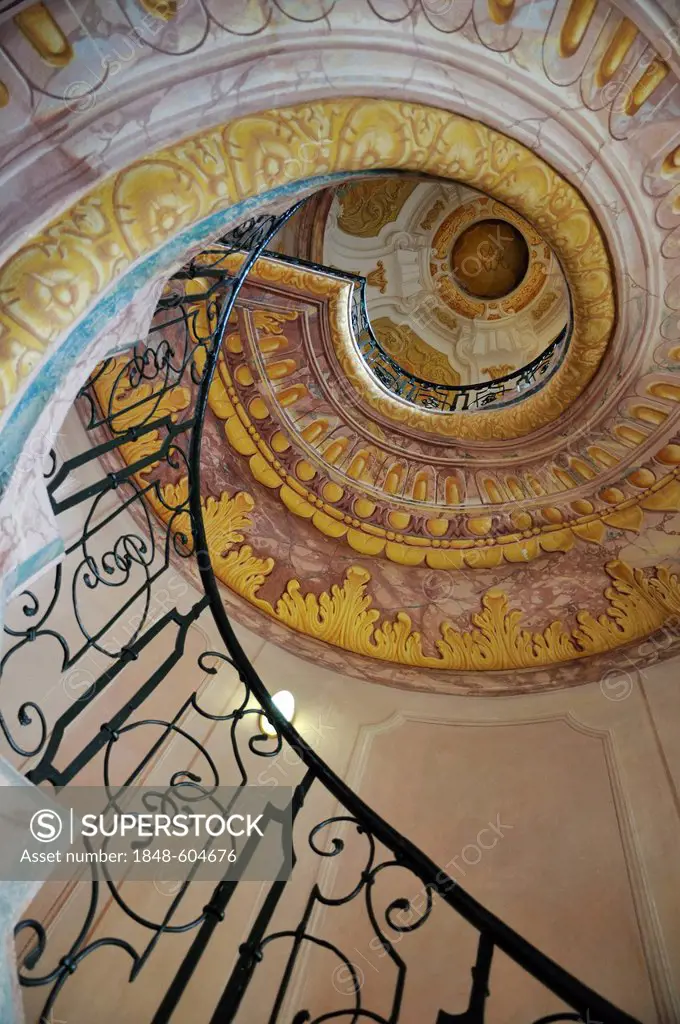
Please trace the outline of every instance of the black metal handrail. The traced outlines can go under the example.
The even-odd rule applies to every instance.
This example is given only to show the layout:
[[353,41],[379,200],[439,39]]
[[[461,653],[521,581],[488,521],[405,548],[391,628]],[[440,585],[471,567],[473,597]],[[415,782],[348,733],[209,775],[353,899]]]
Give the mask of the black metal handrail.
[[482,382],[456,385],[437,383],[415,375],[400,365],[398,361],[386,351],[374,332],[368,312],[366,297],[367,281],[365,277],[311,261],[267,250],[263,254],[268,258],[298,266],[350,282],[355,287],[352,293],[351,320],[357,350],[363,362],[381,387],[404,401],[431,411],[444,413],[473,411],[489,407],[505,407],[525,398],[541,389],[555,373],[563,361],[570,343],[573,331],[573,320],[570,299],[567,322],[554,340],[537,356],[528,363],[506,375]]
[[[202,741],[186,732],[185,714],[225,727],[242,786],[249,780],[239,746],[247,723],[265,716],[277,731],[270,748],[251,736],[246,741],[251,755],[274,757],[287,745],[296,753],[306,771],[293,794],[292,813],[295,820],[313,784],[321,787],[342,805],[338,813],[312,827],[307,843],[318,857],[340,855],[344,840],[333,837],[325,850],[318,841],[335,827],[355,830],[368,843],[366,860],[354,890],[343,899],[328,900],[313,883],[296,927],[277,931],[274,918],[288,883],[272,882],[226,980],[210,1024],[228,1024],[235,1019],[249,985],[270,944],[284,938],[291,945],[269,1020],[277,1023],[304,943],[320,944],[347,967],[352,984],[349,1007],[312,1016],[306,1008],[295,1009],[289,1024],[318,1024],[331,1019],[397,1024],[402,1007],[408,965],[396,947],[396,936],[422,927],[432,916],[437,901],[455,911],[479,933],[466,1011],[455,1014],[440,1010],[435,1024],[484,1024],[494,949],[500,950],[575,1012],[560,1009],[540,1021],[579,1021],[606,1024],[639,1024],[539,951],[464,890],[417,847],[375,812],[327,765],[279,711],[234,633],[213,568],[201,498],[202,443],[211,388],[231,314],[248,272],[296,207],[281,215],[257,218],[233,231],[207,264],[199,257],[175,278],[178,288],[161,303],[147,343],[136,345],[129,359],[107,359],[81,391],[85,424],[97,443],[49,470],[48,493],[56,515],[81,505],[88,510],[82,535],[67,548],[66,557],[75,561],[70,588],[65,585],[66,565],[56,567],[53,595],[43,604],[31,590],[21,596],[20,623],[4,627],[11,643],[0,664],[0,675],[28,643],[58,643],[65,672],[76,669],[96,650],[107,664],[50,727],[38,701],[24,699],[17,713],[18,730],[36,737],[20,744],[2,713],[0,727],[13,752],[32,761],[26,777],[36,784],[68,785],[102,753],[106,772],[112,749],[124,733],[150,724],[164,731],[134,768],[125,767],[126,785],[135,784],[162,743],[179,731],[206,760],[218,786],[218,771]],[[93,951],[112,947],[130,958],[130,982],[137,978],[162,937],[194,931],[193,940],[162,999],[151,1024],[169,1023],[240,883],[226,874],[201,912],[178,924],[177,916],[192,878],[185,880],[160,921],[134,909],[130,896],[93,864],[90,897],[79,933],[41,975],[40,964],[51,939],[41,921],[27,918],[17,926],[17,935],[31,934],[35,941],[22,960],[20,980],[24,986],[48,988],[40,1023],[51,1020],[57,997]],[[198,690],[185,683],[180,707],[166,719],[135,717],[180,662],[186,668],[185,644],[189,628],[210,610],[225,649],[201,654],[198,663],[203,672],[214,672],[206,658],[234,666],[243,688],[230,713],[212,714],[202,707]],[[346,903],[361,896],[372,929],[395,972],[391,1009],[382,1013],[364,1004],[360,981],[343,951],[332,940],[313,935],[312,915],[314,908]],[[130,691],[76,754],[62,745],[67,732],[87,713],[94,720],[97,700],[142,653],[148,658],[155,642],[163,658],[130,696]],[[183,612],[173,603],[153,622],[147,611],[173,555],[188,560],[199,575],[204,593]],[[398,924],[394,915],[412,909],[408,898],[393,900],[378,919],[373,888],[381,873],[395,867],[408,870],[427,896],[425,909],[414,923]],[[150,937],[145,947],[114,935],[90,936],[103,899],[109,897]],[[119,588],[126,582],[132,589],[102,628],[89,629],[80,600],[99,587]],[[82,643],[79,648],[52,623],[53,611],[69,596]],[[187,473],[187,491],[166,496],[153,472],[162,466]],[[125,526],[110,550],[93,550],[93,540],[129,511],[139,528]],[[145,610],[125,636],[111,640],[131,607],[141,600]],[[200,296],[182,293],[182,281],[211,277],[216,283]],[[166,511],[166,531],[152,526],[147,502],[152,498]],[[162,403],[180,385],[185,393],[193,388],[193,401],[178,415],[179,402]],[[107,377],[113,383],[105,402],[98,395],[98,386]],[[114,491],[121,495],[117,507],[101,502]],[[71,477],[75,483],[61,500],[58,493]],[[173,772],[169,786],[191,772]],[[89,473],[79,485],[77,473],[85,467]],[[136,458],[129,453],[134,444],[141,445]]]
[[[196,428],[192,435],[190,462],[194,476],[189,499],[201,580],[216,624],[233,664],[281,737],[294,749],[308,769],[354,818],[361,829],[368,832],[392,852],[398,864],[408,867],[428,889],[436,893],[480,932],[469,1007],[464,1015],[451,1015],[441,1012],[437,1024],[459,1021],[463,1024],[482,1024],[493,949],[499,948],[576,1011],[580,1016],[555,1016],[553,1020],[602,1020],[602,1024],[634,1024],[634,1019],[584,985],[532,945],[466,892],[417,847],[386,822],[355,793],[346,784],[314,751],[276,706],[237,638],[225,609],[210,558],[201,499],[201,433],[207,409],[208,395],[231,313],[238,291],[231,293],[222,310],[196,403],[195,420]],[[243,969],[254,971],[257,961],[251,948],[244,955]],[[217,1012],[211,1024],[227,1019]],[[254,263],[259,253],[255,252],[249,262]]]

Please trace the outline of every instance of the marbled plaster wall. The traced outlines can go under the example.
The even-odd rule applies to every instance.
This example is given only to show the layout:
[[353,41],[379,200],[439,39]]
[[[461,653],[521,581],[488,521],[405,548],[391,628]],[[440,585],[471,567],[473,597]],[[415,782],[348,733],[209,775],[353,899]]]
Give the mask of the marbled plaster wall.
[[[490,701],[394,691],[307,663],[239,627],[238,634],[269,688],[290,687],[298,700],[296,724],[315,749],[372,805],[447,869],[451,876],[554,958],[646,1024],[674,1024],[680,1017],[680,871],[675,853],[680,842],[680,767],[677,763],[678,702],[674,663],[605,677],[598,683],[575,690]],[[150,1019],[191,938],[180,935],[166,938],[134,985],[127,985],[127,960],[110,953],[91,957],[65,987],[55,1007],[54,1020],[91,1024],[93,1000],[99,1008],[97,1024]],[[406,1021],[433,1019],[437,1010],[462,1011],[474,941],[468,927],[437,906],[430,922],[396,947],[409,964],[404,1013]],[[265,891],[250,883],[230,909],[227,931],[218,931],[176,1014],[179,1021],[209,1019],[239,942],[244,938]],[[375,948],[361,907],[347,911],[330,911],[314,922],[315,933],[337,940],[358,971],[367,1004],[384,1009],[393,995],[394,968]],[[344,862],[321,866],[306,847],[305,830],[335,809],[320,793],[312,794],[298,828],[301,870],[273,924],[291,927],[313,879],[335,896],[348,888],[365,853],[359,837],[349,836]],[[348,975],[331,956],[311,953],[303,959],[284,1009],[290,1018],[303,1006],[318,1014],[349,1005]],[[556,1011],[558,1005],[499,955],[491,979],[490,1024],[510,1024]],[[52,883],[43,888],[31,911],[48,922],[49,949],[58,950],[81,922],[87,893]],[[265,1019],[286,951],[270,949],[238,1018],[244,1022]],[[115,935],[137,945],[145,939],[143,931],[108,902],[92,930],[91,938]],[[129,882],[121,891],[136,912],[152,917],[164,912],[173,892]],[[255,768],[263,785],[290,785],[300,778],[300,766],[289,752]],[[376,894],[381,906],[398,894],[412,900],[412,923],[423,914],[424,900],[417,884],[404,871]],[[228,709],[235,684],[227,673],[205,680],[200,703],[218,714]],[[148,713],[174,707],[186,693],[187,671],[169,676]],[[164,750],[148,768],[147,780],[164,779],[186,752],[180,741]],[[117,778],[144,750],[142,731],[127,738],[113,764]],[[188,637],[190,658],[215,643],[208,620]],[[204,737],[226,779],[231,768],[217,731],[206,730]],[[37,1024],[41,992],[24,989],[28,1023]],[[136,665],[126,673],[125,689],[133,690],[145,667]],[[208,891],[198,887],[189,905],[200,910]],[[93,725],[108,709],[94,705],[89,719]],[[182,725],[192,730],[197,721],[187,716]]]
[[[426,0],[416,5],[414,21],[387,23],[388,8],[361,1],[321,11],[315,32],[293,20],[301,7],[253,5],[225,29],[218,13],[198,5],[182,5],[177,22],[135,7],[48,6],[63,36],[48,58],[8,19],[1,25],[4,171],[3,255],[22,260],[33,236],[79,195],[149,152],[242,113],[324,95],[389,95],[428,102],[484,118],[543,153],[597,206],[616,265],[623,326],[637,325],[630,349],[641,352],[640,336],[662,338],[665,352],[678,342],[677,147],[680,141],[677,101],[678,41],[675,2],[594,4],[583,33],[572,23],[567,60],[556,51],[571,5],[517,1],[508,20],[494,21],[484,3],[454,5],[455,24],[447,23]],[[508,899],[506,912],[535,939],[549,919],[548,950],[648,1021],[678,1021],[678,847],[677,689],[670,666],[638,672],[656,652],[654,646],[632,657],[630,673],[608,670],[598,683],[573,691],[487,702],[381,691],[287,658],[254,640],[253,654],[276,681],[290,680],[300,699],[302,728],[316,728],[302,716],[342,691],[333,733],[327,732],[322,752],[390,813],[424,831],[416,839],[442,857],[459,855],[499,809],[495,793],[508,797],[512,832],[468,872],[470,888]],[[150,241],[151,265],[137,252],[127,292],[115,292],[120,275],[98,280],[96,290],[53,312],[33,348],[2,338],[9,370],[2,443],[3,468],[12,468],[36,426],[51,439],[62,423],[58,414],[47,427],[39,418],[57,391],[66,408],[79,382],[64,383],[75,364],[84,377],[96,357],[86,349],[143,283],[168,275],[195,237],[163,251],[163,243],[178,238],[173,224]],[[383,766],[384,736],[407,729],[424,779],[436,778],[436,789],[409,790],[402,778],[387,791],[380,778],[397,779],[398,765]],[[511,839],[520,832],[521,853],[535,868],[531,891],[544,899],[515,905],[513,884],[495,889],[493,863],[512,882]],[[596,74],[619,27],[617,10],[631,16],[651,42],[637,36],[603,86]],[[587,922],[594,890],[600,896],[610,880],[602,915],[610,922],[617,953],[603,968]],[[93,959],[92,984],[116,1019],[126,1012],[128,989]],[[452,775],[475,772],[475,811],[468,810],[463,792],[443,820],[440,769]],[[193,1009],[216,1000],[221,974],[214,963],[189,994]],[[540,778],[556,749],[561,773],[552,777],[569,812],[568,831]],[[91,1021],[89,993],[65,1007],[68,1021]],[[288,163],[278,179],[282,185],[300,178],[300,165]],[[71,333],[102,296],[105,301],[78,337]],[[3,278],[2,297],[11,322],[15,294]],[[48,362],[69,336],[75,340],[61,364]],[[162,976],[161,967],[144,992],[151,1008]],[[53,898],[55,930],[71,912]],[[218,233],[227,217],[219,217],[196,234]],[[448,739],[454,731],[466,756],[463,765]],[[535,750],[537,773],[527,773],[527,751]],[[500,786],[503,767],[514,784],[512,793]],[[591,401],[606,404],[608,395],[594,387]],[[249,32],[264,28],[246,43],[234,31]],[[516,989],[518,1013],[530,997]],[[33,388],[31,405],[21,406],[28,383]],[[565,931],[553,927],[557,912],[565,916]],[[557,877],[544,867],[552,861],[561,867]],[[486,766],[493,794],[483,792]],[[537,922],[540,903],[551,911]],[[408,798],[396,807],[400,787]]]
[[[660,663],[672,635],[656,636],[628,653],[627,668],[606,669],[592,684],[565,690],[488,699],[399,690],[382,684],[370,661],[364,660],[362,677],[346,675],[341,666],[303,660],[289,641],[286,649],[238,623],[237,636],[269,689],[290,688],[298,701],[295,724],[311,745],[365,800],[440,863],[458,882],[556,960],[647,1024],[675,1024],[680,1018],[680,870],[676,853],[680,839],[677,660]],[[168,640],[162,636],[89,704],[78,703],[110,659],[95,651],[61,673],[55,639],[45,636],[23,647],[4,667],[3,712],[17,739],[29,748],[38,725],[19,727],[13,710],[25,700],[39,701],[50,728],[65,711],[79,710],[64,737],[56,763],[60,770],[138,690],[152,668],[168,655]],[[128,956],[105,949],[87,958],[60,994],[52,1018],[74,1024],[92,1024],[92,1003],[98,1006],[97,1024],[150,1019],[192,939],[191,933],[168,936],[151,957],[137,983],[128,985]],[[404,1012],[407,1022],[439,1010],[461,1011],[472,947],[469,928],[438,905],[430,920],[397,947],[411,965]],[[207,613],[187,633],[186,658],[170,672],[146,703],[129,714],[127,725],[173,714],[197,685],[201,708],[219,716],[232,707],[238,683],[228,667],[211,677],[196,662],[201,653],[221,646]],[[266,892],[250,884],[239,893],[176,1013],[179,1021],[208,1019],[221,993],[230,964]],[[292,927],[313,880],[335,895],[346,888],[364,853],[360,838],[349,836],[345,855],[320,864],[307,845],[305,831],[337,809],[317,788],[312,790],[297,830],[301,867],[273,926]],[[336,937],[359,972],[366,1000],[384,1009],[393,994],[394,970],[371,942],[362,908],[324,914],[313,922],[318,934]],[[30,912],[47,924],[48,944],[39,969],[48,970],[77,932],[87,908],[88,888],[49,883],[37,895]],[[348,1006],[348,976],[331,957],[311,955],[300,962],[283,1016],[308,1006],[316,1014]],[[492,976],[489,1021],[501,1024],[555,1011],[558,1006],[499,955]],[[178,734],[156,750],[144,769],[145,782],[164,782],[175,769],[205,770],[201,755]],[[264,1019],[287,951],[270,949],[240,1014],[243,1022]],[[224,780],[235,772],[223,724],[204,720],[188,706],[178,723],[206,743]],[[89,932],[90,940],[113,936],[143,947],[150,933],[123,914],[115,901],[104,900]],[[119,738],[111,759],[112,780],[122,780],[159,735],[152,726],[139,726]],[[248,769],[260,785],[293,785],[301,776],[300,764],[289,751],[264,762],[251,756],[242,742]],[[185,611],[199,596],[188,580],[170,569],[155,592],[151,622],[176,605]],[[176,890],[125,882],[120,893],[136,912],[153,918],[164,912]],[[397,895],[411,899],[413,922],[423,913],[424,901],[418,885],[403,873],[377,895],[385,902]],[[83,611],[90,630],[121,604],[108,589],[94,588]],[[107,650],[126,642],[140,622],[139,601],[101,640]],[[126,512],[113,528],[103,527],[95,551],[107,550],[121,530],[139,528]],[[37,1024],[44,991],[23,989],[27,1022]],[[75,640],[79,634],[65,601],[52,625]],[[62,520],[66,546],[76,538],[83,523],[76,508]],[[100,779],[103,751],[98,751],[80,777],[82,784]],[[79,424],[73,417],[61,444],[82,443]],[[13,756],[5,743],[1,751],[23,772],[38,759]],[[204,905],[208,892],[197,886],[185,914]],[[23,622],[22,601],[15,601],[8,614],[13,627]],[[49,601],[51,580],[45,577],[36,590],[40,602]],[[98,478],[93,466],[78,473],[80,487]],[[28,932],[19,935],[17,949],[25,952],[31,940]],[[95,526],[112,510],[111,500],[100,507]]]
[[[362,1],[300,11],[292,5],[250,5],[224,30],[218,13],[186,2],[174,12],[158,6],[142,12],[133,6],[102,12],[55,7],[42,17],[2,25],[6,137],[5,180],[9,216],[3,237],[8,257],[75,196],[149,150],[238,113],[309,96],[363,92],[426,99],[488,119],[539,150],[583,190],[603,220],[618,267],[621,307],[643,332],[654,332],[662,321],[664,338],[674,339],[673,245],[666,246],[664,263],[658,267],[649,256],[675,226],[672,199],[676,124],[674,67],[677,41],[668,15],[653,4],[630,11],[649,34],[652,48],[620,22],[616,9],[600,5],[516,3],[501,19],[480,0],[442,12],[429,3],[417,3],[407,21],[395,19],[394,12]],[[54,318],[32,349],[10,348],[7,426],[1,453],[8,469],[77,351],[130,295],[112,293],[112,278],[105,276],[108,299],[59,364],[53,363],[46,378],[38,368],[42,351],[60,346],[71,324],[91,308],[93,296],[82,292],[66,317],[53,306]],[[149,241],[153,252],[177,230],[176,212]],[[29,404],[18,404],[11,380],[33,381]],[[282,168],[280,182],[291,182],[301,175],[298,156]],[[310,47],[311,33],[296,18],[315,20],[324,45]],[[241,32],[253,32],[244,63]],[[162,257],[166,272],[182,245]],[[150,276],[137,267],[136,288]],[[437,42],[448,32],[445,59]],[[489,73],[477,75],[481,57]],[[349,61],[345,40],[354,40]],[[368,48],[376,59],[363,59]],[[405,58],[412,68],[405,78]],[[157,85],[149,91],[149,74]]]

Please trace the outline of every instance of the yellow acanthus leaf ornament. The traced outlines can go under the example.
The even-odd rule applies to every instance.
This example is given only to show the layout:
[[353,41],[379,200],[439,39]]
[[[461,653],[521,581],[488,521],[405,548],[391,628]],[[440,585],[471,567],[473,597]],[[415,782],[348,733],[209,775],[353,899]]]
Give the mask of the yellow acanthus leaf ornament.
[[[540,633],[522,628],[522,611],[511,607],[507,594],[494,587],[483,596],[481,610],[471,616],[470,628],[459,630],[446,620],[439,623],[439,635],[426,645],[420,632],[413,629],[412,618],[403,610],[388,620],[374,604],[370,590],[371,574],[363,565],[350,566],[343,580],[320,594],[305,593],[299,579],[288,580],[277,600],[268,601],[258,593],[274,572],[275,560],[258,555],[247,541],[255,505],[252,495],[242,492],[201,497],[209,553],[216,576],[224,585],[273,619],[298,632],[350,652],[411,667],[458,671],[494,671],[544,666],[605,652],[648,635],[680,613],[680,586],[677,576],[661,566],[650,577],[618,560],[604,566],[612,584],[604,592],[609,604],[605,613],[595,616],[587,610],[578,611],[574,629],[552,620]],[[151,429],[119,450],[128,465],[149,457],[147,466],[135,474],[136,483],[145,489],[145,498],[158,518],[168,526],[180,550],[191,551],[192,535],[188,504],[188,478],[148,487],[162,443],[159,431]],[[143,419],[147,403],[134,407],[132,390],[124,388],[117,407],[134,425]],[[223,409],[232,403],[219,373],[214,380],[209,401]],[[120,379],[121,366],[113,364],[96,381],[103,394],[110,394],[111,381]],[[150,392],[148,423],[165,414]],[[308,505],[312,517],[320,512],[289,488],[291,497]],[[471,556],[485,549],[472,549]]]
[[[276,444],[268,445],[250,418],[255,403],[265,403],[258,397],[250,401],[248,409],[242,404],[223,355],[219,357],[217,371],[209,391],[209,406],[216,417],[224,423],[225,437],[231,448],[246,460],[254,482],[276,492],[285,508],[299,518],[308,519],[325,537],[343,541],[360,556],[383,557],[397,565],[416,568],[422,565],[437,570],[494,569],[503,563],[524,565],[546,554],[571,551],[576,541],[597,546],[604,544],[609,528],[637,533],[643,528],[644,512],[678,511],[680,507],[680,467],[676,466],[658,481],[652,475],[636,478],[640,493],[630,499],[612,488],[606,494],[610,507],[597,513],[589,502],[578,507],[578,516],[564,523],[561,514],[530,530],[532,519],[516,523],[517,532],[493,534],[491,516],[467,517],[468,531],[485,540],[481,547],[471,539],[438,540],[447,529],[446,517],[431,517],[427,521],[430,536],[412,536],[409,516],[402,512],[390,512],[389,527],[344,517],[331,503],[339,497],[324,487],[321,498],[313,489],[315,473],[313,465],[298,463],[298,480],[283,469],[277,455],[291,445],[281,434]],[[115,431],[153,422],[167,416],[174,420],[191,402],[190,390],[179,385],[162,392],[161,385],[138,384],[132,388],[128,376],[131,362],[120,356],[96,372],[95,389],[101,408],[113,411]],[[126,464],[151,456],[162,443],[157,432],[149,431],[119,449]],[[283,329],[284,324],[298,315],[292,311],[262,323],[263,329],[280,332],[267,336],[288,346]],[[206,353],[196,338],[193,357],[199,372],[202,368]],[[657,456],[664,465],[677,456],[668,445]],[[226,346],[240,352],[240,334],[227,335]],[[354,502],[355,513],[362,515],[369,509],[365,497]],[[259,261],[262,274],[268,271],[268,261]],[[323,460],[330,462],[330,449],[323,451]],[[309,469],[304,475],[299,471],[302,465]]]
[[[250,544],[242,544],[250,526],[254,501],[250,495],[241,492],[202,499],[209,552],[215,574],[222,583],[276,621],[304,635],[357,654],[412,667],[456,671],[497,671],[545,666],[606,652],[650,634],[680,613],[680,585],[677,575],[660,566],[651,577],[619,560],[606,563],[605,570],[612,583],[604,591],[609,604],[605,613],[595,616],[587,610],[578,610],[574,629],[554,619],[539,633],[522,628],[522,611],[511,607],[507,593],[493,587],[481,598],[482,610],[472,615],[469,629],[460,630],[444,619],[440,624],[432,655],[425,649],[421,632],[413,629],[411,616],[402,610],[389,620],[375,607],[369,589],[371,574],[364,566],[349,566],[343,580],[320,594],[305,593],[299,579],[288,580],[279,598],[271,602],[260,597],[259,590],[275,570],[275,559],[257,556]],[[149,500],[157,515],[185,542],[189,521],[188,513],[172,511],[185,506],[188,490],[186,478],[176,485],[165,485],[161,501],[149,491]]]
[[[99,183],[30,238],[0,266],[0,331],[6,355],[0,359],[0,403],[7,405],[26,376],[99,300],[134,266],[217,212],[276,189],[294,185],[320,174],[349,174],[367,167],[453,179],[487,193],[525,218],[533,217],[562,264],[574,299],[575,326],[571,344],[559,371],[523,404],[523,417],[508,416],[501,410],[482,410],[475,418],[480,438],[498,436],[501,420],[508,436],[518,437],[557,418],[594,376],[615,326],[613,274],[603,236],[581,194],[532,150],[480,123],[445,110],[399,101],[352,97],[327,99],[240,117],[228,124],[214,126],[138,160]],[[636,85],[635,104],[649,95],[664,68],[655,68]],[[65,60],[67,56],[57,44],[51,57]],[[172,11],[172,4],[156,6],[157,10]],[[408,179],[394,178],[397,187]]]

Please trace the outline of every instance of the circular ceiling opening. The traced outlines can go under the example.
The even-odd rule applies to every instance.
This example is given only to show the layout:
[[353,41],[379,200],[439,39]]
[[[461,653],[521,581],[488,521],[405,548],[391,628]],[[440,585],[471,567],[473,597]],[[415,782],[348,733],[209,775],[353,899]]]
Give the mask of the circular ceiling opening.
[[486,219],[477,222],[465,229],[455,241],[451,256],[452,272],[457,284],[468,294],[479,298],[490,299],[502,298],[516,289],[525,277],[530,259],[529,248],[523,234],[509,222],[498,219]]

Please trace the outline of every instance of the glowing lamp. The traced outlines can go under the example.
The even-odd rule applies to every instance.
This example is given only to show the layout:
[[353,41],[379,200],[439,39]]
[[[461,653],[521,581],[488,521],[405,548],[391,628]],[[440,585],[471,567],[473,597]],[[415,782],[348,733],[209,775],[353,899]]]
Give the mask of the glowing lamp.
[[[295,714],[295,699],[292,693],[287,690],[282,690],[275,693],[272,698],[273,703],[287,722],[292,722]],[[266,736],[276,736],[276,730],[264,713],[260,717],[260,729]]]

